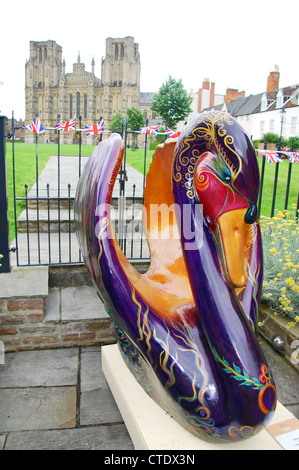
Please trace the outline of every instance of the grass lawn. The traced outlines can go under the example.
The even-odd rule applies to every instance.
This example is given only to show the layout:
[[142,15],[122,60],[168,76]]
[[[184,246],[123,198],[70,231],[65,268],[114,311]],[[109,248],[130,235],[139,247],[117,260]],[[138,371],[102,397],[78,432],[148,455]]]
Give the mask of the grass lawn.
[[[15,165],[16,195],[20,197],[25,195],[24,185],[28,184],[28,191],[34,183],[36,178],[36,148],[35,144],[28,144],[17,142],[15,144]],[[8,200],[10,235],[10,241],[15,237],[14,220],[13,192],[12,143],[7,141],[6,146],[7,172]],[[264,184],[262,200],[261,215],[270,216],[273,192],[273,186],[275,170],[275,164],[266,163],[265,168]],[[288,161],[284,160],[279,166],[279,172],[276,202],[275,208],[279,210],[284,209],[284,205],[288,170],[289,166]],[[57,155],[57,145],[53,144],[38,144],[38,173],[40,173],[52,155]],[[135,150],[127,149],[125,162],[144,174],[144,161],[145,149],[139,149]],[[298,190],[299,184],[299,164],[295,163],[292,166],[292,174],[288,208],[291,209],[293,205],[297,205]],[[60,155],[79,155],[79,145],[72,145],[62,144],[60,147]],[[82,145],[81,150],[81,156],[90,156],[94,148],[94,145]],[[146,173],[152,160],[154,151],[147,149],[146,154]],[[21,201],[17,201],[17,217],[25,207],[25,204]],[[257,159],[261,168],[262,158]]]
[[[276,164],[266,162],[265,165],[264,179],[262,196],[261,211],[261,215],[267,216],[271,216],[271,211],[273,194],[275,173]],[[285,158],[282,163],[279,163],[278,178],[276,195],[275,206],[275,210],[284,210],[286,192],[289,166],[289,161]],[[298,195],[299,183],[299,164],[294,162],[291,166],[291,178],[287,210],[290,210],[296,208]],[[262,156],[258,160],[261,171],[262,165]]]
[[[15,142],[15,173],[16,197],[23,197],[25,193],[24,185],[27,184],[29,190],[35,182],[36,178],[36,144],[27,144],[20,142]],[[7,141],[6,146],[7,187],[8,197],[9,230],[10,238],[10,242],[15,236],[15,232],[13,194],[13,172],[12,143]],[[54,144],[38,144],[38,173],[39,175],[52,155],[57,155],[58,147]],[[64,144],[60,146],[60,155],[79,155],[79,146]],[[94,146],[90,145],[82,145],[81,152],[81,156],[86,156],[91,155]],[[16,201],[17,207],[17,218],[25,207],[25,202],[21,201]]]

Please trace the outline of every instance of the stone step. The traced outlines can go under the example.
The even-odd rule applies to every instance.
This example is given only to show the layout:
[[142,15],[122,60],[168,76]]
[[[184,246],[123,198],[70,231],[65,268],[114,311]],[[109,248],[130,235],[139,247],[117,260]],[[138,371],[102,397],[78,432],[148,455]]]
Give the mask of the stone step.
[[18,229],[19,233],[26,233],[27,231],[31,233],[40,231],[39,232],[43,233],[48,232],[60,232],[58,231],[65,232],[74,231],[74,215],[73,210],[68,210],[64,209],[58,210],[53,209],[49,210],[44,210],[24,209],[18,218]]
[[[75,194],[71,194],[69,198],[66,192],[63,196],[63,194],[58,198],[56,193],[54,194],[48,199],[46,194],[43,195],[41,194],[38,199],[38,208],[41,210],[57,210],[58,208],[66,210],[73,210],[74,202],[75,198]],[[142,206],[144,199],[142,196],[138,196],[134,197],[129,195],[125,197],[121,197],[117,196],[113,197],[112,196],[111,205],[116,208],[120,206],[128,208],[138,204]],[[37,210],[37,197],[29,198],[28,196],[28,209]]]
[[[38,232],[42,233],[55,232],[62,232],[66,233],[75,231],[74,215],[74,211],[70,209],[51,209],[47,210],[43,209],[24,209],[18,218],[18,233],[33,233]],[[115,208],[111,212],[111,217],[115,233],[118,232],[120,226],[132,224],[128,230],[137,232],[142,223],[142,206],[135,204],[130,209],[124,209],[122,214],[118,208]]]
[[60,322],[64,323],[77,321],[98,320],[102,319],[107,320],[110,318],[102,302],[98,296],[94,286],[78,286],[74,287],[56,287],[50,288],[48,296],[46,300],[44,322]]
[[[12,266],[16,266],[18,261],[18,265],[55,264],[82,263],[83,259],[79,247],[75,232],[69,233],[63,233],[50,232],[48,233],[18,233],[17,244],[15,238],[11,243],[11,247],[18,247],[17,251],[10,254],[10,261]],[[140,240],[140,237],[135,232],[133,242],[129,237],[130,233],[128,233],[128,239],[120,243],[122,249],[128,258],[139,258],[147,260],[150,256],[147,241],[144,239]]]

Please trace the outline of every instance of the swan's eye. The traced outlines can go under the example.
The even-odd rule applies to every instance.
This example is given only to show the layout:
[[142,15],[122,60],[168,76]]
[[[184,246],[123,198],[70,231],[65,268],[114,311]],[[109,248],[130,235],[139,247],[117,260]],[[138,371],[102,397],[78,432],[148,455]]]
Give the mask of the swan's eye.
[[225,179],[226,182],[229,183],[231,182],[231,180],[230,176],[226,176]]

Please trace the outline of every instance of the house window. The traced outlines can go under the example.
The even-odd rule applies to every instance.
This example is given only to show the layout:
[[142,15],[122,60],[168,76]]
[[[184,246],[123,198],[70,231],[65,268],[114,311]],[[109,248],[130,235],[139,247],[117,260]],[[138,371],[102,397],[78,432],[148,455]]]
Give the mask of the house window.
[[265,121],[260,121],[260,131],[261,137],[264,133],[265,123]]
[[270,132],[273,133],[274,131],[274,119],[271,119],[270,122]]
[[264,93],[261,100],[261,111],[265,111],[267,107],[267,95],[268,94]]
[[283,103],[283,95],[282,90],[279,90],[277,94],[276,103],[276,107],[278,108],[282,107]]

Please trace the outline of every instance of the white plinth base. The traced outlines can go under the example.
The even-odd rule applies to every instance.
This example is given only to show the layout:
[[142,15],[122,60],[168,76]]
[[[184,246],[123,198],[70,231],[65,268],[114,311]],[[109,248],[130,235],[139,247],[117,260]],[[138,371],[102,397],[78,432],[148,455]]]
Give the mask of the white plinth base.
[[[265,428],[255,436],[246,440],[224,444],[206,442],[192,435],[181,426],[150,398],[134,378],[124,362],[119,351],[118,346],[116,344],[102,347],[102,368],[113,395],[136,450],[282,450],[282,448]],[[279,402],[270,424],[275,424],[295,417]]]

